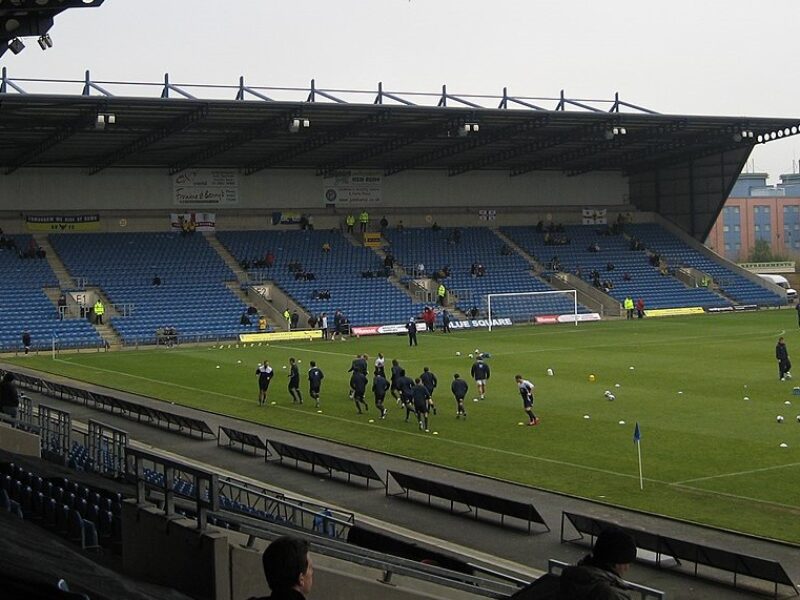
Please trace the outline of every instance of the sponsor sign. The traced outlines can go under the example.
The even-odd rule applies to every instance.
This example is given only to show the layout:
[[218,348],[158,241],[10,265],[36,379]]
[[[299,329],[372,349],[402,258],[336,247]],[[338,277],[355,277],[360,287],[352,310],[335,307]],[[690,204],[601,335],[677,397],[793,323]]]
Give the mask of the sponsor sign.
[[676,316],[683,315],[704,314],[704,311],[702,307],[688,307],[684,308],[651,309],[646,311],[647,317],[653,317]]
[[271,219],[273,225],[284,224],[299,224],[302,218],[302,214],[298,212],[276,212],[278,211],[272,213],[272,217]]
[[[390,324],[386,325],[362,326],[351,327],[351,334],[359,336],[379,335],[388,334],[407,334],[408,332],[405,324]],[[416,327],[418,332],[423,332],[426,328],[424,322],[417,322]]]
[[734,306],[734,311],[754,311],[758,310],[759,306],[755,304],[752,304],[748,305],[740,305]]
[[237,171],[233,169],[188,169],[176,174],[173,178],[173,204],[177,206],[225,206],[236,205],[239,201],[238,194],[239,190],[238,175]]
[[93,231],[99,229],[100,221],[99,215],[95,214],[89,215],[30,215],[26,216],[26,228],[30,231]]
[[562,323],[588,322],[601,320],[599,313],[578,313],[577,315],[573,314],[562,314],[557,317],[557,322]]
[[[489,328],[489,319],[471,319],[469,320],[455,320],[451,321],[450,326],[453,329],[482,328]],[[490,320],[492,327],[510,326],[513,324],[511,318],[498,318]]]
[[748,305],[741,305],[721,307],[713,307],[706,310],[710,313],[731,312],[735,312],[754,311],[758,310],[758,305],[754,304],[750,304]]
[[381,172],[353,170],[336,171],[332,176],[323,179],[323,196],[325,204],[362,206],[378,204],[382,201],[382,176]]
[[270,286],[264,285],[255,285],[250,288],[264,298],[268,300],[272,299],[271,298],[270,293]]
[[707,312],[711,313],[732,312],[734,310],[733,306],[727,306],[723,307],[712,307],[707,309]]
[[183,230],[183,226],[188,223],[194,223],[194,229],[197,231],[215,231],[215,213],[200,213],[190,212],[188,213],[172,213],[170,216],[170,230],[179,232]]
[[538,325],[539,324],[554,324],[558,323],[558,315],[538,315],[534,317],[534,323]]
[[318,329],[313,330],[283,331],[276,332],[254,333],[239,334],[239,341],[243,343],[297,340],[305,340],[318,339],[322,337],[322,331]]
[[376,248],[380,248],[382,244],[381,243],[381,234],[377,232],[365,232],[363,235],[363,243],[365,247]]

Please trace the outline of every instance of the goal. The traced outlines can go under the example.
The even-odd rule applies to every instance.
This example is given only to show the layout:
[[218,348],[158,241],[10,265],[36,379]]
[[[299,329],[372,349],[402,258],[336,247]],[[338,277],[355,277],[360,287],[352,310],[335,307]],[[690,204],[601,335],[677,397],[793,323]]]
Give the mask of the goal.
[[534,317],[542,315],[571,315],[571,319],[578,326],[578,312],[577,289],[567,290],[487,294],[488,327],[491,332],[493,320],[501,318],[511,318],[513,322],[531,322]]

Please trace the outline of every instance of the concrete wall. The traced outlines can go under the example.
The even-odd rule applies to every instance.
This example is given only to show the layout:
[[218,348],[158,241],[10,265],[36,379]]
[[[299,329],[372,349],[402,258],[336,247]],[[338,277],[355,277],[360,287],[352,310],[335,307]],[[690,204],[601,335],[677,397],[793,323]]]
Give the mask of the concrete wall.
[[228,539],[221,533],[212,531],[200,534],[195,528],[197,522],[187,519],[167,519],[161,511],[152,506],[139,506],[132,499],[123,502],[122,521],[122,559],[124,573],[142,580],[174,588],[196,598],[215,600],[230,600],[230,569],[228,559]]
[[[271,170],[238,177],[238,204],[222,207],[206,206],[176,206],[173,201],[173,179],[162,170],[109,169],[89,177],[78,169],[22,169],[12,174],[0,177],[0,211],[19,212],[117,211],[158,210],[192,210],[221,213],[229,209],[247,210],[312,209],[325,207],[323,180],[311,171],[287,170]],[[376,213],[383,208],[414,207],[490,208],[494,206],[512,206],[527,207],[569,205],[578,206],[619,205],[628,201],[628,179],[613,173],[591,173],[569,178],[559,172],[536,172],[512,178],[504,171],[478,171],[452,177],[441,171],[409,171],[382,178],[380,202],[373,205]]]
[[0,449],[16,454],[40,458],[40,437],[39,435],[26,432],[16,429],[5,423],[0,423]]
[[[247,536],[236,532],[211,527],[202,535],[195,528],[196,522],[189,519],[167,519],[161,511],[150,505],[139,506],[131,499],[122,504],[123,573],[139,579],[170,587],[196,598],[206,598],[214,600],[246,600],[252,597],[269,596],[269,589],[264,578],[261,557],[266,542],[258,539],[253,548],[246,548]],[[445,598],[456,600],[476,600],[480,597],[470,593],[456,591],[408,577],[393,576],[390,586],[379,581],[384,573],[380,570],[312,553],[314,568],[314,585],[308,600],[347,600],[377,598],[384,600],[431,600]]]

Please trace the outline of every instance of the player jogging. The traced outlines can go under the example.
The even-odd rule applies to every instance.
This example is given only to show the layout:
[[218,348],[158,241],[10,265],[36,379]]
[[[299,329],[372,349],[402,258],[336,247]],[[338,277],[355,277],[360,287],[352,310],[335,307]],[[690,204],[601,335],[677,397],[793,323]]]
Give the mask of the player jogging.
[[437,378],[434,373],[429,370],[429,367],[425,366],[423,372],[420,376],[420,380],[427,390],[429,394],[429,405],[434,415],[437,415],[436,407],[434,403],[432,395],[438,383]]
[[380,418],[384,419],[389,410],[384,407],[385,397],[390,385],[387,379],[380,373],[377,372],[373,380],[372,390],[374,394],[375,405],[380,414]]
[[320,395],[321,383],[324,377],[322,370],[317,367],[315,361],[311,361],[308,373],[309,387],[309,394],[315,401],[316,408],[320,408]]
[[533,426],[538,425],[539,420],[533,412],[534,398],[534,384],[530,381],[525,379],[520,375],[516,375],[515,377],[523,403],[524,409],[529,418],[528,426]]
[[414,382],[415,384],[412,390],[412,396],[414,409],[417,415],[420,430],[423,430],[429,433],[428,418],[431,397],[426,386],[421,383],[421,379],[417,378]]
[[271,380],[274,375],[274,371],[267,360],[263,360],[265,361],[257,367],[255,373],[258,377],[259,391],[258,401],[260,407],[266,404],[269,385]]
[[490,378],[490,369],[488,364],[484,362],[483,353],[477,357],[476,362],[472,365],[471,374],[477,385],[481,400],[485,399],[485,388],[487,380]]
[[292,398],[293,403],[303,404],[302,395],[299,388],[300,382],[299,370],[295,358],[290,357],[289,361],[290,365],[289,379],[288,386],[288,390]]
[[464,407],[464,399],[468,392],[468,385],[466,381],[460,378],[460,375],[457,373],[453,375],[454,379],[451,385],[451,390],[457,403],[457,411],[456,416],[458,419],[461,415],[466,418],[467,414]]
[[378,353],[376,358],[374,362],[374,377],[379,375],[385,378],[386,377],[385,368],[385,359],[382,353]]

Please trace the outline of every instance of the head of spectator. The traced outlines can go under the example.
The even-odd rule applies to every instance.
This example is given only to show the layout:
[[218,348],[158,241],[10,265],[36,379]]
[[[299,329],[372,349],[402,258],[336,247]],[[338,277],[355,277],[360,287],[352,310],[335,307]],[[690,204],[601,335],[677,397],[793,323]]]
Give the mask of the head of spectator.
[[[262,564],[266,580],[273,594],[272,598],[305,598],[311,591],[313,584],[313,566],[311,558],[308,553],[309,545],[305,540],[290,536],[283,536],[273,541],[262,554]],[[291,592],[298,593],[292,596]]]
[[636,560],[637,548],[632,536],[619,528],[613,527],[601,532],[596,541],[592,551],[592,557],[595,564],[615,573],[619,576],[623,576],[629,569],[631,564]]

